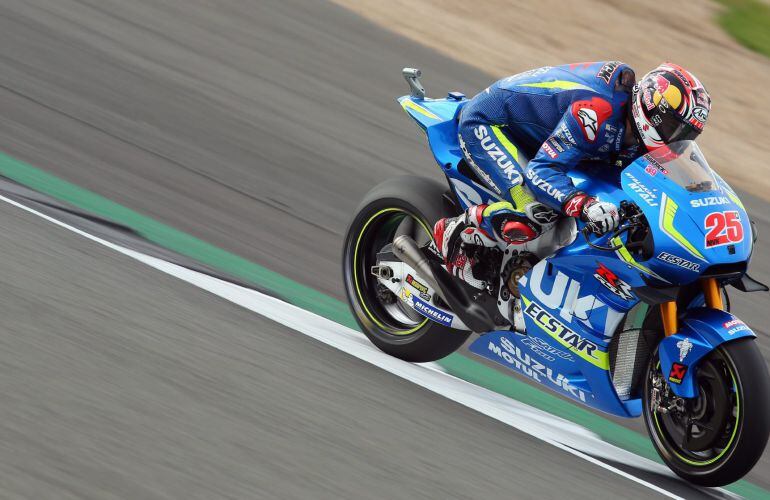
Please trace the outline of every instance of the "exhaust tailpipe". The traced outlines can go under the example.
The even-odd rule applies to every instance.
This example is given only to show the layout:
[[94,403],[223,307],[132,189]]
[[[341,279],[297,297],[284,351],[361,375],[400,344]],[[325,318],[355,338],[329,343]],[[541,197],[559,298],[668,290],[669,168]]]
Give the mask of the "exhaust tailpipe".
[[457,284],[441,265],[428,259],[412,238],[406,235],[400,235],[394,239],[392,248],[395,256],[415,270],[423,280],[427,282],[451,308],[452,312],[456,315],[473,331],[477,333],[484,333],[495,329],[495,323],[493,318],[480,304],[476,303],[462,287]]

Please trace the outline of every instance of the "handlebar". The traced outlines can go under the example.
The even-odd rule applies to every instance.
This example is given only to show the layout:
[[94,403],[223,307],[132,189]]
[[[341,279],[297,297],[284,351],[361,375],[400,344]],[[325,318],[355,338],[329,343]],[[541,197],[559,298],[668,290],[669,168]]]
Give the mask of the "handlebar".
[[[608,238],[610,242],[617,237],[635,227],[639,227],[643,225],[642,219],[644,214],[634,202],[622,201],[619,208],[620,222],[620,226]],[[587,225],[581,231],[587,244],[591,247],[598,250],[614,252],[624,247],[624,244],[609,246],[597,245],[590,240],[590,235],[595,234],[591,227]]]

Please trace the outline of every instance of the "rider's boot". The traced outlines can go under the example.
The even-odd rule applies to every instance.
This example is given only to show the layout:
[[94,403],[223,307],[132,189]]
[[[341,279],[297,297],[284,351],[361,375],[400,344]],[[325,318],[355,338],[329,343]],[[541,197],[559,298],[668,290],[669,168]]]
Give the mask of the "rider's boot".
[[[494,221],[498,227],[496,232],[491,225],[492,221],[484,215],[488,205],[477,205],[470,208],[458,217],[441,219],[434,225],[434,236],[437,247],[444,258],[447,271],[477,289],[483,289],[487,288],[487,282],[480,277],[474,276],[473,269],[478,262],[479,249],[486,248],[495,248],[501,245],[501,239],[503,244],[518,244],[527,242],[537,237],[539,233],[532,223],[519,216],[513,216]],[[495,233],[499,233],[499,239]]]

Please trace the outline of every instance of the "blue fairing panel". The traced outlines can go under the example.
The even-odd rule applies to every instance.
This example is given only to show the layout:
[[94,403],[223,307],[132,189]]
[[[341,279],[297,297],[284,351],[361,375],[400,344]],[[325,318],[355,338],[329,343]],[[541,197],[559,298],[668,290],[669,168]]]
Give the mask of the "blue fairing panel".
[[[670,283],[685,284],[697,279],[702,271],[713,265],[738,264],[748,261],[753,247],[748,215],[737,197],[728,188],[727,184],[714,186],[715,190],[706,192],[695,190],[689,191],[675,182],[665,173],[658,171],[646,156],[638,159],[623,171],[620,178],[624,198],[634,202],[641,208],[654,231],[655,258],[649,259],[645,265],[660,276],[665,276]],[[741,238],[728,244],[708,245],[707,235],[711,233],[709,217],[726,211],[735,212],[743,228]],[[713,206],[709,201],[719,203]]]
[[442,122],[454,120],[462,107],[468,100],[442,99],[419,99],[408,96],[402,96],[398,100],[405,112],[417,122],[420,127],[424,129]]
[[477,179],[469,177],[458,168],[463,157],[457,134],[458,117],[461,109],[469,101],[465,99],[446,98],[442,99],[422,99],[404,96],[397,100],[404,110],[418,125],[426,133],[431,151],[436,161],[442,168],[463,210],[471,206],[485,203],[489,204],[500,201],[501,197]]
[[399,102],[406,113],[426,132],[432,152],[437,162],[443,167],[450,165],[456,165],[463,156],[457,139],[457,117],[460,110],[467,100],[445,99],[416,99],[409,96],[399,97]]
[[686,316],[682,322],[679,333],[666,338],[660,343],[659,352],[662,373],[667,380],[674,394],[681,397],[692,398],[697,396],[694,377],[698,362],[721,344],[741,338],[756,336],[748,326],[732,314],[722,311],[706,308],[694,308],[687,311]]

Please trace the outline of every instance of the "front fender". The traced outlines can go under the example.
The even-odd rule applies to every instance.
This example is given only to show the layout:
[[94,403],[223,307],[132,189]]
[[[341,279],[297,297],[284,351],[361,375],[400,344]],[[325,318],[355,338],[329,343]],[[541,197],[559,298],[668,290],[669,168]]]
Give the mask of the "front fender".
[[659,355],[661,366],[661,371],[668,381],[673,393],[679,397],[688,398],[693,398],[697,396],[694,373],[700,360],[723,343],[746,337],[756,337],[752,330],[742,321],[728,312],[707,308],[688,309],[684,318],[681,322],[679,332],[664,339],[659,346]]

